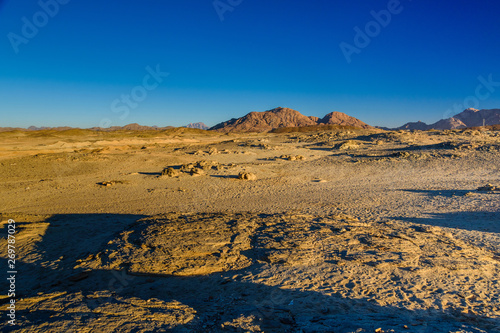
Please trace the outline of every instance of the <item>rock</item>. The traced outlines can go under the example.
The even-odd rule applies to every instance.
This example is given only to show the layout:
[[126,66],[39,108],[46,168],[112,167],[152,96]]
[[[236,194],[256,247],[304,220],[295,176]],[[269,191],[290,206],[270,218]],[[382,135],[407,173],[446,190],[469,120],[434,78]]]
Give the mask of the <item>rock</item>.
[[162,176],[173,177],[174,177],[178,176],[178,172],[176,170],[171,167],[164,168],[161,174]]
[[402,151],[401,152],[397,152],[392,154],[391,156],[393,157],[402,158],[408,158],[412,155],[408,152]]
[[348,140],[338,146],[338,149],[345,150],[355,149],[360,147],[360,144],[357,142],[352,140]]
[[190,173],[191,171],[195,166],[193,163],[186,163],[188,164],[183,164],[180,169],[181,173],[182,172]]
[[219,163],[215,161],[211,161],[201,160],[203,161],[198,161],[194,166],[194,167],[205,170],[208,170],[213,168],[216,169],[219,164]]
[[252,173],[244,172],[240,172],[238,176],[238,179],[245,180],[250,180],[252,181],[257,179],[256,175]]
[[304,160],[305,158],[304,156],[300,155],[281,155],[280,158],[291,161],[300,160]]
[[206,173],[202,170],[204,169],[196,168],[192,168],[190,172],[191,176],[200,176],[205,174]]
[[493,186],[492,184],[488,184],[484,186],[478,188],[477,191],[483,192],[500,191],[500,187],[498,186]]

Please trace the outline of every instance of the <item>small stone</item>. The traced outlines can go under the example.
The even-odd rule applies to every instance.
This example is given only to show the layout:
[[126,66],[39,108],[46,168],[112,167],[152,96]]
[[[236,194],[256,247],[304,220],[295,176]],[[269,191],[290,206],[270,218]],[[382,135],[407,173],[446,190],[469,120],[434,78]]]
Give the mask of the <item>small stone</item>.
[[204,174],[204,173],[203,169],[197,168],[192,168],[190,172],[191,176],[200,176]]
[[256,175],[252,173],[244,172],[240,172],[238,176],[238,179],[243,180],[250,180],[252,181],[257,179]]
[[162,176],[173,177],[177,176],[178,174],[178,172],[174,169],[172,167],[168,167],[164,169],[163,170],[161,174]]
[[496,191],[500,191],[500,187],[496,186],[493,186],[492,184],[488,184],[484,186],[478,188],[477,191],[484,192]]

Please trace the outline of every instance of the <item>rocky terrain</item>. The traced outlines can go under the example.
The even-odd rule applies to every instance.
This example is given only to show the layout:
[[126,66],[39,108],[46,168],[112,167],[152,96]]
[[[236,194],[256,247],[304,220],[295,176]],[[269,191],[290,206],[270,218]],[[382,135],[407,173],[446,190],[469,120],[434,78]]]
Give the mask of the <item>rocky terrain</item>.
[[[16,220],[16,326],[0,322],[1,332],[401,332],[500,333],[500,132],[494,127],[440,131],[385,131],[369,128],[333,128],[322,125],[329,130],[285,133],[224,133],[185,128],[142,131],[45,130],[0,132],[0,207],[2,228],[0,256],[7,261],[7,219]],[[3,311],[9,300],[5,287],[0,298]]]

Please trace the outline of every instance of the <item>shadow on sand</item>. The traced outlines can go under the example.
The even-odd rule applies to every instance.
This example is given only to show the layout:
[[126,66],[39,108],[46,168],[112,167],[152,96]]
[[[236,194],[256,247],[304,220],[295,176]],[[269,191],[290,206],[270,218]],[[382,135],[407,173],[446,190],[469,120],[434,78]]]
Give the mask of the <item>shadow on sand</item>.
[[[390,306],[381,306],[367,299],[349,299],[334,295],[327,295],[311,290],[283,289],[267,280],[268,285],[245,281],[245,276],[258,274],[264,264],[256,264],[239,271],[230,271],[202,276],[179,277],[150,274],[146,276],[131,275],[123,271],[94,270],[86,273],[73,269],[78,261],[105,249],[108,242],[144,216],[111,214],[71,214],[67,215],[55,215],[42,223],[48,223],[40,242],[33,246],[39,257],[29,263],[18,262],[18,278],[19,299],[64,292],[64,296],[54,299],[54,308],[33,305],[29,310],[18,312],[18,327],[11,327],[2,323],[1,329],[5,332],[20,329],[37,331],[43,325],[44,329],[52,332],[61,331],[49,329],[59,321],[67,321],[64,332],[92,331],[97,318],[103,321],[114,320],[120,315],[124,322],[116,332],[151,332],[155,331],[184,332],[253,332],[247,328],[233,328],[223,324],[242,317],[251,318],[266,332],[373,332],[380,327],[386,330],[392,329],[396,332],[446,332],[463,329],[463,324],[469,332],[499,332],[500,321],[469,314],[458,314],[447,311],[429,310],[411,310]],[[147,300],[158,299],[164,302],[177,301],[197,311],[190,322],[176,324],[151,322],[150,330],[139,327],[149,322],[137,323],[132,314],[120,312],[125,302],[131,299]],[[19,221],[19,236],[30,223],[23,224]],[[108,296],[95,296],[99,291]],[[436,220],[424,221],[419,223],[432,222],[435,226]],[[403,329],[403,324],[409,325],[409,330]],[[444,215],[443,219],[454,217]],[[470,219],[478,218],[471,214]]]
[[412,217],[394,217],[394,219],[409,222],[441,227],[456,228],[471,231],[489,232],[496,233],[500,233],[500,216],[498,212],[489,212],[482,211],[478,212],[466,212],[444,213],[440,213],[430,214],[426,217],[410,218]]

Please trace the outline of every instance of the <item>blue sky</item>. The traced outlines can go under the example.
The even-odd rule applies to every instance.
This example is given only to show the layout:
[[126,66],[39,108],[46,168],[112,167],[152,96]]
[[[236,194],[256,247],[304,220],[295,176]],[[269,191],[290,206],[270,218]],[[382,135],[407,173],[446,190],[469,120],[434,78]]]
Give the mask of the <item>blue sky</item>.
[[[432,1],[428,0],[342,1],[187,0],[99,1],[56,0],[28,1],[0,0],[0,126],[68,126],[81,127],[124,125],[135,122],[145,125],[178,126],[200,121],[210,125],[254,111],[263,111],[279,106],[293,108],[306,115],[322,116],[331,111],[342,111],[373,125],[398,126],[408,121],[421,120],[430,123],[459,112],[467,107],[500,108],[500,4],[493,1]],[[356,52],[349,54],[349,63],[340,45],[350,45]],[[356,26],[365,36],[356,38]],[[159,71],[156,81],[150,71]]]

